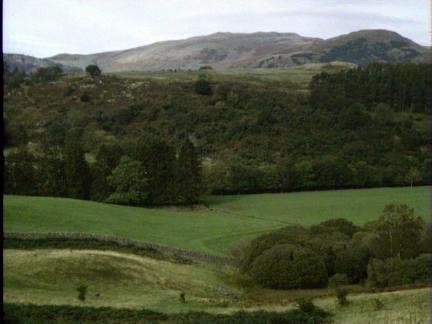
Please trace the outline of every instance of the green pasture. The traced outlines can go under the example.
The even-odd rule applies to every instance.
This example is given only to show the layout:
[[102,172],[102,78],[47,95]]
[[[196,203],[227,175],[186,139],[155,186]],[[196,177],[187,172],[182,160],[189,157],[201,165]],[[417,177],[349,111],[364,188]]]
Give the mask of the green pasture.
[[246,240],[265,232],[291,224],[312,225],[331,218],[346,218],[359,225],[378,218],[386,204],[393,202],[405,203],[414,208],[417,215],[422,216],[425,220],[429,220],[429,187],[384,188],[291,193],[223,196],[212,196],[205,199],[209,207],[187,208],[142,208],[121,206],[62,198],[13,196],[8,195],[4,196],[4,232],[78,232],[104,234],[151,242],[218,255],[224,254],[233,246],[241,241]]

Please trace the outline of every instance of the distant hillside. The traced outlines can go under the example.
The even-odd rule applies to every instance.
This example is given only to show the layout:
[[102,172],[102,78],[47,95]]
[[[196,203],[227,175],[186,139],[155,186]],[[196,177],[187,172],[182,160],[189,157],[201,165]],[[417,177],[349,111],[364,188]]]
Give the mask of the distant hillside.
[[324,63],[336,61],[342,61],[362,65],[373,62],[394,63],[422,62],[426,60],[428,49],[394,32],[383,30],[363,30],[325,40],[317,38],[305,37],[292,33],[259,32],[250,34],[234,33],[219,33],[180,40],[160,42],[132,49],[86,55],[72,54],[61,54],[45,59],[38,59],[20,56],[5,56],[10,62],[14,61],[16,66],[24,66],[29,69],[45,64],[61,64],[68,69],[75,68],[83,69],[90,64],[97,64],[106,72],[139,71],[154,71],[172,69],[197,69],[204,65],[210,65],[216,69],[245,68],[281,68],[310,63]]
[[60,64],[62,63],[55,62],[49,59],[43,59],[37,58],[30,56],[18,54],[3,54],[3,61],[11,71],[16,68],[27,73],[31,73],[35,72],[39,68],[44,68],[53,66],[57,66],[61,67],[64,71],[69,72],[80,71],[83,69],[76,67]]

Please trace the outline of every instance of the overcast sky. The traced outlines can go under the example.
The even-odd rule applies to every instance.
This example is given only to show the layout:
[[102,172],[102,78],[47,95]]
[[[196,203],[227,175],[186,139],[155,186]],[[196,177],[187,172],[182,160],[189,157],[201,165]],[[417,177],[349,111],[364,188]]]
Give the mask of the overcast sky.
[[7,53],[18,53],[42,57],[46,57],[61,53],[91,53],[132,48],[163,40],[179,39],[218,32],[252,32],[261,31],[294,32],[304,36],[327,38],[362,29],[386,29],[395,31],[423,45],[430,45],[430,20],[431,12],[429,0],[213,0],[92,0],[3,0],[3,50]]

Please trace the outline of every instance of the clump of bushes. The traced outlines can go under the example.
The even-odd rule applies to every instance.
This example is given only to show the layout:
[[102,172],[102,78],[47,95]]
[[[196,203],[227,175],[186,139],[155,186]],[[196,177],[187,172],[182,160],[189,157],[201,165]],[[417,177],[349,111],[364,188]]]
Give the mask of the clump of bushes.
[[278,289],[303,288],[318,288],[327,285],[327,273],[323,259],[315,253],[309,249],[294,245],[288,244],[281,244],[273,247],[265,251],[258,257],[254,261],[250,270],[250,274],[257,282],[263,286]]
[[306,311],[299,309],[283,312],[267,312],[263,311],[255,312],[239,312],[231,314],[212,314],[204,312],[195,312],[167,314],[148,310],[123,309],[103,307],[92,307],[57,305],[36,305],[14,304],[4,304],[4,318],[11,323],[125,323],[158,323],[162,322],[177,323],[210,323],[221,324],[234,323],[238,324],[271,323],[298,324],[308,324],[312,323],[317,324],[326,323],[331,314],[324,311],[318,307],[314,306],[311,311]]
[[391,258],[383,260],[376,259],[372,259],[368,266],[368,285],[381,288],[408,285],[418,283],[426,283],[430,281],[432,261],[431,255],[424,254],[412,259],[407,259]]
[[281,244],[301,244],[306,241],[310,239],[309,233],[307,229],[301,226],[297,226],[289,226],[280,230],[271,233],[265,234],[253,240],[247,245],[243,246],[243,251],[240,262],[240,267],[245,273],[251,268],[252,264],[258,256],[260,256],[263,252],[276,245]]
[[265,287],[277,289],[304,288],[319,288],[327,284],[340,290],[341,286],[367,281],[370,286],[382,288],[386,287],[427,283],[431,274],[431,255],[426,254],[420,255],[425,249],[426,242],[430,240],[430,234],[422,219],[414,214],[413,210],[406,205],[390,204],[385,207],[382,216],[376,221],[359,227],[344,219],[332,219],[307,228],[300,226],[290,226],[258,237],[237,249],[234,255],[242,273],[249,276],[258,284]]

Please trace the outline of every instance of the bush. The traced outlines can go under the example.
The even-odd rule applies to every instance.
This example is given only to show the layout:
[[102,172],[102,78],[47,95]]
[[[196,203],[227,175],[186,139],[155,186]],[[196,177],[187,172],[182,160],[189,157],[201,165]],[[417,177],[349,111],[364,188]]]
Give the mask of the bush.
[[84,94],[80,96],[80,101],[83,102],[90,102],[91,99],[89,95],[88,94]]
[[80,286],[77,288],[78,294],[77,298],[82,302],[84,302],[86,299],[87,290],[87,286]]
[[407,285],[418,283],[427,283],[430,281],[431,257],[430,255],[421,255],[415,259],[407,259],[391,258],[384,260],[372,259],[368,266],[368,283],[370,286],[382,288],[387,287],[391,287]]
[[329,286],[332,287],[336,288],[336,287],[349,284],[349,280],[346,274],[338,273],[337,273],[330,278],[329,279]]
[[96,65],[88,65],[86,68],[86,72],[90,74],[91,77],[99,76],[101,75],[101,71],[99,67]]
[[185,302],[186,304],[185,293],[183,292],[182,291],[179,295],[179,299],[180,303],[184,304]]
[[45,82],[54,81],[59,79],[63,73],[62,69],[58,66],[50,66],[52,67],[40,68],[37,71],[31,75],[32,79],[37,82]]
[[273,247],[267,250],[261,255],[255,259],[250,270],[251,275],[261,286],[278,289],[303,288],[318,288],[327,285],[327,271],[323,259],[311,250],[290,244],[281,244]]
[[342,273],[346,274],[350,283],[357,283],[363,280],[367,277],[367,267],[369,259],[369,254],[367,249],[358,247],[354,244],[350,244],[344,250],[338,251],[336,255],[335,266],[335,273]]
[[314,313],[317,308],[314,304],[313,305],[312,299],[307,299],[304,298],[297,300],[297,302],[296,302],[299,309],[301,311],[308,314]]
[[383,309],[384,308],[384,304],[383,303],[380,299],[376,298],[374,298],[373,303],[375,312],[376,311],[378,311]]
[[301,244],[302,242],[306,242],[309,238],[309,233],[307,229],[301,226],[293,225],[294,226],[289,226],[277,231],[262,235],[252,240],[244,249],[242,255],[241,253],[240,267],[245,273],[250,269],[252,264],[256,258],[260,256],[263,252],[269,249],[278,244],[292,243],[293,244]]
[[341,289],[337,288],[336,291],[336,295],[338,302],[339,305],[341,306],[345,306],[349,304],[349,302],[347,298],[348,292],[349,291],[345,289]]
[[4,319],[8,319],[8,323],[118,323],[156,323],[167,322],[171,323],[222,324],[246,324],[265,323],[274,324],[278,323],[291,324],[318,324],[325,323],[330,314],[316,307],[314,313],[306,313],[300,310],[294,310],[283,312],[239,312],[231,314],[213,314],[202,312],[175,313],[170,315],[144,309],[140,310],[130,309],[123,309],[103,307],[95,307],[47,305],[6,304],[4,306]]
[[195,90],[197,94],[210,96],[213,92],[210,82],[202,76],[200,76],[198,80],[195,83]]
[[148,205],[149,203],[149,197],[148,193],[144,192],[136,191],[131,191],[127,192],[116,192],[111,194],[105,201],[107,203],[123,205],[132,206],[141,206]]
[[168,316],[164,314],[146,309],[138,310],[101,307],[73,306],[61,305],[40,305],[18,304],[12,304],[4,303],[4,314],[6,319],[14,320],[8,323],[73,323],[126,323],[130,324],[135,323],[157,323],[168,320]]
[[354,233],[358,231],[359,227],[353,224],[352,222],[342,218],[337,218],[339,219],[331,219],[323,222],[318,225],[320,225],[331,229],[336,232],[340,232],[350,237],[352,237]]

